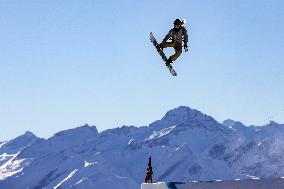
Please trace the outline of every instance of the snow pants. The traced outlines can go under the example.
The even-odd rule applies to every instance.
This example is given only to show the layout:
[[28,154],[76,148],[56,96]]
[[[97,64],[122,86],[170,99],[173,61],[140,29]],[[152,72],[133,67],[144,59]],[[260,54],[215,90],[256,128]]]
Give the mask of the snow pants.
[[161,44],[162,48],[164,48],[173,47],[175,50],[175,54],[174,54],[171,56],[170,57],[172,61],[174,61],[181,55],[182,51],[182,43],[176,42],[174,41],[170,41],[172,42],[166,42]]

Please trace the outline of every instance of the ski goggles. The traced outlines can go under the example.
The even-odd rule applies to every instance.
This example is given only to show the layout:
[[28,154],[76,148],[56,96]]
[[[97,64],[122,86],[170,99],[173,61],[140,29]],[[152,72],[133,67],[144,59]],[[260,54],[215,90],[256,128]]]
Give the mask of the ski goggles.
[[178,24],[179,25],[174,25],[174,28],[180,28],[182,26]]

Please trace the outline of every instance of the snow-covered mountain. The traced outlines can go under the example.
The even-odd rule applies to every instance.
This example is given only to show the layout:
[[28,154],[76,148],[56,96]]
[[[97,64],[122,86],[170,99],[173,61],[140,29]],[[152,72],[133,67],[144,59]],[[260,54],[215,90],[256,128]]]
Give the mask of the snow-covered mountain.
[[[40,189],[44,188],[63,189],[85,189],[89,188],[98,189],[116,189],[139,188],[144,179],[148,157],[152,156],[155,181],[174,181],[207,180],[258,177],[275,177],[284,176],[284,162],[282,158],[284,154],[284,125],[272,122],[264,126],[246,126],[237,121],[226,120],[221,124],[211,117],[188,107],[181,106],[167,112],[163,118],[154,122],[148,126],[139,127],[127,126],[106,130],[99,133],[95,126],[85,125],[81,127],[59,132],[49,139],[39,139],[29,132],[24,135],[30,135],[32,140],[21,140],[17,138],[6,143],[0,143],[0,154],[15,154],[10,158],[5,160],[0,166],[0,189]],[[14,142],[17,140],[22,142]]]
[[32,133],[28,131],[26,133],[10,141],[0,143],[0,166],[12,158],[19,152],[33,143],[39,139]]

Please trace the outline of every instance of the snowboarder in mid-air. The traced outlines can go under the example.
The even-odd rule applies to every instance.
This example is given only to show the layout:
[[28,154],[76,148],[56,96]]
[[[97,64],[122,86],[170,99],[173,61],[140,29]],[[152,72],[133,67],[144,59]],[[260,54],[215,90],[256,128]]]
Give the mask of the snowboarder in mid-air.
[[[182,48],[183,46],[186,53],[188,50],[188,44],[187,46],[188,40],[188,36],[187,31],[184,25],[185,20],[181,21],[180,19],[176,19],[174,22],[174,26],[165,37],[161,43],[157,46],[162,50],[164,49],[162,48],[173,47],[175,50],[175,54],[174,54],[167,59],[166,64],[166,65],[170,65],[174,61],[181,55],[182,51]],[[182,43],[183,41],[183,45]]]
[[[171,64],[174,61],[181,55],[182,51],[182,47],[184,47],[185,52],[188,51],[188,44],[187,46],[188,40],[188,36],[186,28],[184,27],[185,21],[186,20],[181,21],[180,19],[176,19],[174,22],[174,26],[165,37],[163,41],[159,44],[151,31],[150,36],[150,40],[155,47],[157,51],[165,63],[170,72],[173,76],[177,76],[176,72]],[[173,47],[175,50],[175,54],[174,54],[168,58],[166,56],[164,52],[163,53],[163,48],[167,48],[168,47]]]

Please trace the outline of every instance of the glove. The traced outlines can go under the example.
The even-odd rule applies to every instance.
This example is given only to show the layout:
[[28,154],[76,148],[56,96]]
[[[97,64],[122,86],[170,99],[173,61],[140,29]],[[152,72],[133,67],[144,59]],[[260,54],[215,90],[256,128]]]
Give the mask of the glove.
[[185,52],[189,51],[188,50],[188,45],[186,44],[183,45]]

